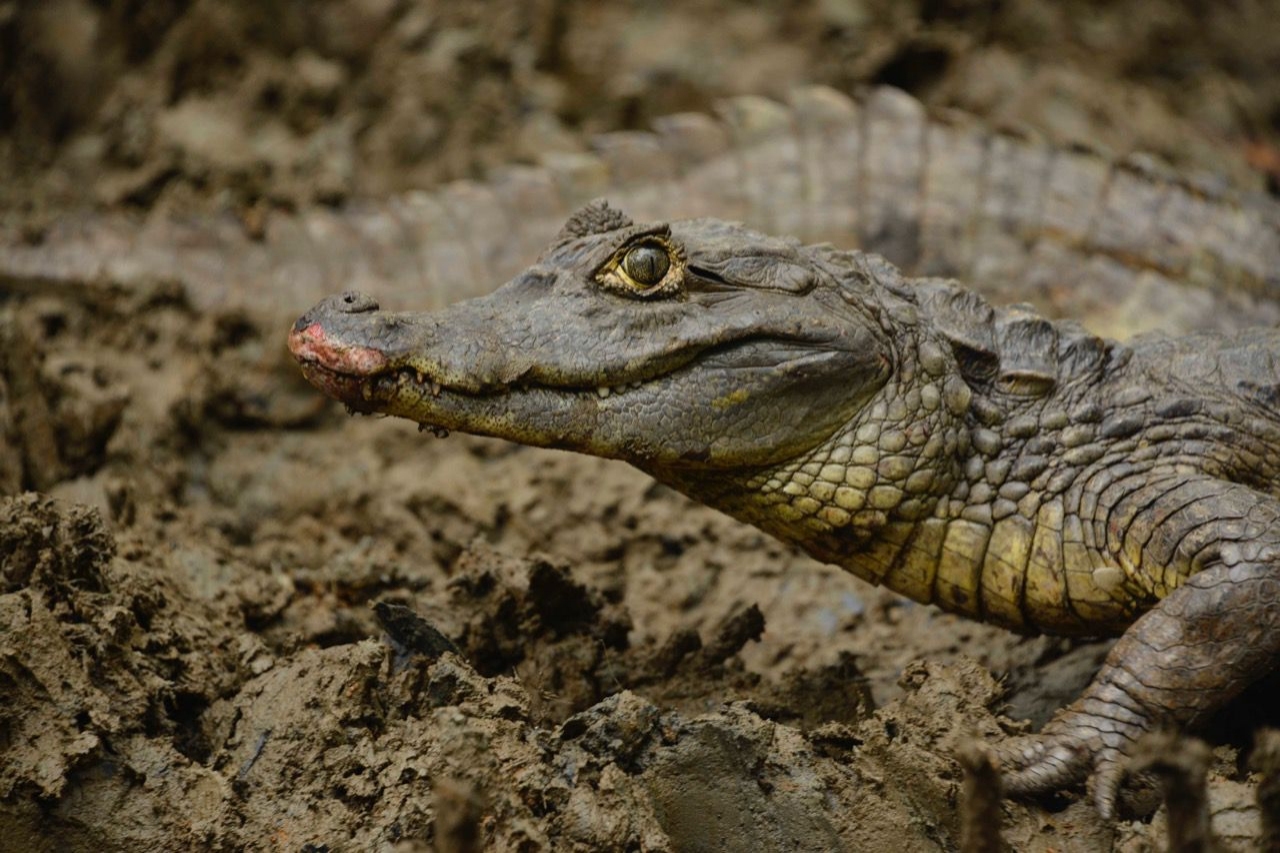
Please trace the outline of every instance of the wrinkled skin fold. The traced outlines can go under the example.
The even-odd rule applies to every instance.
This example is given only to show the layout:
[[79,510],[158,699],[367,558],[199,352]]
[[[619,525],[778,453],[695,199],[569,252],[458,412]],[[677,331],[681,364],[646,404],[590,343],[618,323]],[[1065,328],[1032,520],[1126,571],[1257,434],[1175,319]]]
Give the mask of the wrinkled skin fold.
[[605,204],[595,202],[572,217],[556,240],[528,269],[493,294],[429,314],[386,312],[371,297],[348,292],[321,302],[296,322],[288,342],[309,381],[356,411],[389,413],[428,425],[625,460],[694,498],[918,601],[1025,632],[1121,637],[1086,693],[1034,736],[1013,739],[997,748],[1011,794],[1027,794],[1070,786],[1093,774],[1095,803],[1112,815],[1126,752],[1149,729],[1195,725],[1275,665],[1280,638],[1280,330],[1142,341],[1127,346],[1097,338],[1072,322],[1051,322],[1018,305],[998,310],[953,282],[905,279],[880,258],[773,238],[713,219],[637,225]]

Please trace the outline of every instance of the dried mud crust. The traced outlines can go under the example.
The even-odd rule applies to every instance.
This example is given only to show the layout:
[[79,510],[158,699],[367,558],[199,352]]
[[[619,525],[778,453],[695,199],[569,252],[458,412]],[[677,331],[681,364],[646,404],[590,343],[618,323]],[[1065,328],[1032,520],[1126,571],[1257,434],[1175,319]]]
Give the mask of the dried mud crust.
[[[1018,730],[1010,718],[1042,720],[1088,680],[1106,647],[1016,637],[911,604],[801,556],[614,463],[458,436],[440,442],[400,422],[348,417],[307,397],[269,329],[242,315],[199,316],[163,283],[147,294],[114,294],[98,289],[15,302],[6,328],[23,339],[31,381],[52,412],[82,412],[82,396],[127,401],[94,449],[101,462],[35,493],[0,500],[0,733],[0,850],[269,849],[949,850],[959,842],[957,744]],[[1007,839],[1020,850],[1145,849],[1162,831],[1144,820],[1104,828],[1083,798],[1004,806]],[[1233,760],[1240,745],[1225,737],[1210,774],[1220,831],[1242,840],[1257,832],[1250,785]],[[100,379],[92,386],[62,384],[45,366],[69,362]],[[17,440],[8,450],[20,482],[30,486],[38,463]],[[416,618],[443,637],[414,648]]]
[[[730,617],[700,650],[672,655],[672,643],[628,643],[623,611],[546,561],[502,557],[483,547],[466,550],[438,597],[408,591],[431,579],[410,573],[380,590],[451,616],[440,624],[457,626],[462,655],[400,655],[378,639],[314,642],[329,631],[306,584],[286,595],[233,555],[187,554],[178,572],[159,549],[136,542],[137,528],[113,538],[93,511],[28,494],[0,504],[0,537],[17,557],[5,564],[8,592],[0,601],[11,630],[3,645],[6,734],[3,836],[10,849],[388,849],[463,836],[503,850],[926,849],[949,846],[958,776],[943,747],[960,734],[1000,731],[990,711],[1000,692],[986,671],[972,662],[908,666],[903,696],[875,715],[848,660],[828,670],[795,668],[777,685],[767,684],[730,657],[760,619]],[[276,629],[293,628],[278,642],[249,625],[264,609],[277,610]],[[1062,832],[1091,817],[1084,806],[1050,819]],[[804,720],[806,703],[831,699],[830,688],[845,700]],[[223,579],[213,596],[201,595],[202,576],[216,569]],[[489,677],[476,670],[512,656],[522,662]],[[500,650],[519,625],[522,648]],[[350,619],[363,623],[367,609],[352,601]]]

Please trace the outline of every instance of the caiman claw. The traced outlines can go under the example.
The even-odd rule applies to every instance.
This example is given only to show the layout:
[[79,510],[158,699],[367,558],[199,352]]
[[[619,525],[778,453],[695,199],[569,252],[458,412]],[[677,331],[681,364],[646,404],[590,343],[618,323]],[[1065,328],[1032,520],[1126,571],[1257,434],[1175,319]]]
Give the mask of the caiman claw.
[[1003,775],[1003,782],[1007,796],[1024,797],[1052,792],[1090,781],[1095,806],[1101,817],[1107,820],[1114,818],[1118,791],[1124,775],[1125,753],[1114,741],[1127,745],[1141,730],[1133,735],[1113,731],[1105,733],[1080,719],[1086,715],[1065,712],[1046,726],[1042,733],[1012,738],[994,747]]

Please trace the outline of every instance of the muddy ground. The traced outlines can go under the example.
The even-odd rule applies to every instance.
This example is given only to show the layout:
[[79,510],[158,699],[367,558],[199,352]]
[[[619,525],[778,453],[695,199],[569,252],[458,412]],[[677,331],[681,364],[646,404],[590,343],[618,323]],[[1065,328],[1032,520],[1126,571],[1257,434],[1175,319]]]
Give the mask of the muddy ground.
[[[900,600],[686,500],[620,465],[460,436],[441,441],[397,421],[349,418],[302,384],[283,349],[283,331],[252,311],[202,315],[173,281],[124,290],[104,281],[40,292],[0,287],[0,850],[954,850],[959,842],[957,744],[1039,725],[1086,683],[1108,646],[1016,637]],[[644,126],[651,117],[737,93],[781,94],[799,82],[899,84],[932,103],[1121,151],[1139,148],[1260,190],[1280,171],[1280,51],[1273,3],[805,2],[777,5],[702,0],[673,11],[652,3],[177,2],[0,2],[0,212],[34,239],[66,210],[237,211],[244,216],[422,187],[555,148],[580,149],[593,131]],[[1006,836],[1016,850],[1159,850],[1163,831],[1150,797],[1137,797],[1124,821],[1103,827],[1077,791],[1043,802],[1005,805]],[[1265,686],[1239,702],[1209,729],[1217,830],[1243,848],[1257,830],[1246,754],[1254,726],[1280,724]]]

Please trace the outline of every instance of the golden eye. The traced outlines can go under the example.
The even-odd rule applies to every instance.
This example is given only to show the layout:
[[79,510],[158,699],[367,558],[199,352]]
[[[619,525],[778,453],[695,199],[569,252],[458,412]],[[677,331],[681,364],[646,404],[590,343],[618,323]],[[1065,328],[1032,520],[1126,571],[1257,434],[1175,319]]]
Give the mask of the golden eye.
[[643,234],[616,249],[614,255],[594,274],[595,281],[604,288],[620,296],[645,300],[683,298],[685,261],[683,252],[679,245],[670,241],[668,232]]
[[663,280],[671,266],[671,260],[667,251],[661,246],[653,244],[640,244],[628,250],[622,260],[622,271],[636,284],[647,287],[655,285]]

